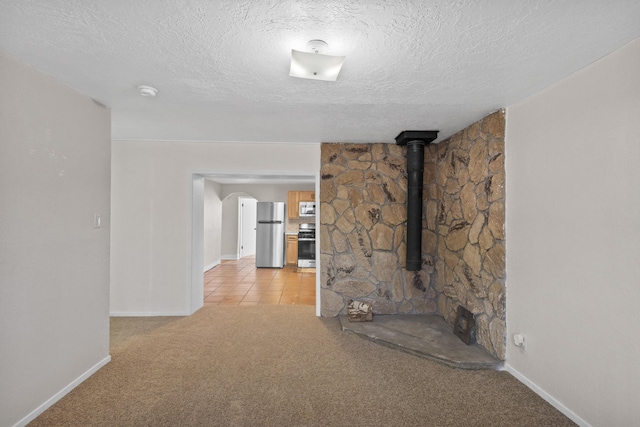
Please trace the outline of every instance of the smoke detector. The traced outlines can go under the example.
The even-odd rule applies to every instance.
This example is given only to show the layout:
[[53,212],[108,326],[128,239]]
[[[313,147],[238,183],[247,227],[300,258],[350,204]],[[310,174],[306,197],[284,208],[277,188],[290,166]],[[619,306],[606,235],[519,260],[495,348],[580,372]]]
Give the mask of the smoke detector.
[[156,96],[158,91],[156,88],[146,85],[141,85],[137,87],[141,96],[150,97],[154,97]]

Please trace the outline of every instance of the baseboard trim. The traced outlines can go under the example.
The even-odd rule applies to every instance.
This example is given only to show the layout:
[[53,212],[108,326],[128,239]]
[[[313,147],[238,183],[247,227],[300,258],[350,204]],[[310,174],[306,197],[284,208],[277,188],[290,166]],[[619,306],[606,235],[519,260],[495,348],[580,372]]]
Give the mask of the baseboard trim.
[[206,272],[211,269],[221,264],[221,259],[219,259],[215,261],[204,267],[204,272]]
[[13,427],[23,427],[32,421],[66,395],[88,378],[112,360],[110,355],[109,355],[96,364],[73,381],[34,410],[22,419],[16,423]]
[[222,255],[221,259],[224,260],[238,260],[241,258],[237,255],[239,254],[229,254],[225,255]]
[[187,316],[191,315],[187,312],[111,312],[109,316],[112,317],[173,317]]
[[505,364],[505,370],[508,372],[521,382],[558,410],[581,427],[592,427],[591,425],[564,405],[536,384],[514,368],[510,364]]

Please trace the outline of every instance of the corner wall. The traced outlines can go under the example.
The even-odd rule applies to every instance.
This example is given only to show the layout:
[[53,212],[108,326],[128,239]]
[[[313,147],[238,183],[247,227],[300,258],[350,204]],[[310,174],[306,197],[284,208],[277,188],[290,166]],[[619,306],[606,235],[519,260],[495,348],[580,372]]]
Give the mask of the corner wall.
[[461,304],[477,317],[477,342],[498,358],[504,359],[505,302],[504,187],[504,111],[497,111],[437,145],[428,145],[425,149],[423,185],[422,268],[419,272],[406,271],[406,209],[407,194],[406,147],[389,144],[321,144],[320,218],[321,254],[321,300],[322,316],[334,316],[345,313],[348,300],[353,299],[370,303],[375,314],[441,314],[450,324],[454,324],[457,309]]
[[204,181],[204,270],[206,271],[214,267],[220,263],[221,259],[222,214],[221,185],[206,179]]
[[453,327],[458,306],[462,306],[474,314],[476,322],[476,338],[478,343],[501,360],[505,360],[505,236],[504,221],[505,200],[504,138],[505,120],[504,111],[498,111],[482,119],[437,145],[436,177],[436,190],[429,191],[426,213],[427,228],[437,234],[437,275],[438,307],[440,313]]
[[[109,360],[109,266],[110,200],[110,110],[0,51],[0,395],[0,426],[25,425]],[[94,228],[94,214],[101,214],[101,228]]]
[[[509,370],[555,404],[574,413],[574,420],[584,425],[629,426],[638,424],[638,397],[640,393],[640,344],[634,327],[640,296],[640,98],[640,40],[637,40],[507,110],[507,273],[508,336],[507,357]],[[515,347],[511,338],[515,332],[525,335],[525,349]]]

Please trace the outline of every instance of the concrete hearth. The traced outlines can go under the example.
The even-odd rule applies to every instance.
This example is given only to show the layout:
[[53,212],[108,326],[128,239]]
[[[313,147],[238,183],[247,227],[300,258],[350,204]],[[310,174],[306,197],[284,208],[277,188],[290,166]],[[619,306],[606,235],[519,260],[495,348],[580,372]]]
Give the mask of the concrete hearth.
[[434,360],[455,368],[464,369],[478,369],[501,370],[503,365],[501,361],[491,356],[484,348],[477,344],[466,345],[454,334],[451,326],[438,315],[375,315],[372,322],[349,322],[347,315],[340,315],[339,319],[343,331],[353,333],[377,343],[428,359]]

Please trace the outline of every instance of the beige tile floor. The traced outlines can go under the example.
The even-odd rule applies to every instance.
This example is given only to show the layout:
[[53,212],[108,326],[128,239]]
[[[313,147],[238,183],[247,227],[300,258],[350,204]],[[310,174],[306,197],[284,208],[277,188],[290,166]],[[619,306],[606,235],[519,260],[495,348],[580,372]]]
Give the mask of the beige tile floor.
[[278,268],[255,268],[255,257],[246,257],[236,261],[223,260],[221,264],[204,273],[204,305],[234,305],[238,306],[249,305],[290,305],[294,304],[307,305],[315,305],[316,299],[315,271],[298,272],[295,266],[286,266],[282,269]]

